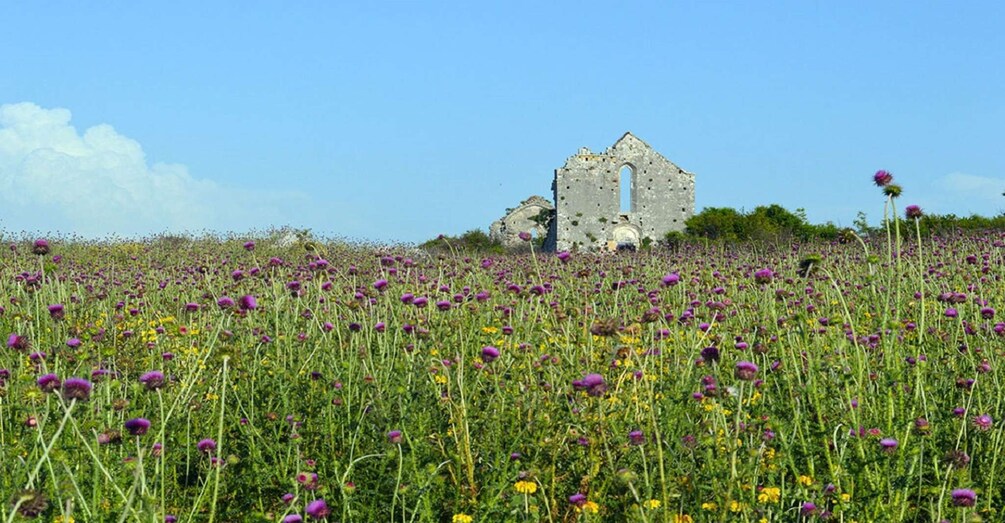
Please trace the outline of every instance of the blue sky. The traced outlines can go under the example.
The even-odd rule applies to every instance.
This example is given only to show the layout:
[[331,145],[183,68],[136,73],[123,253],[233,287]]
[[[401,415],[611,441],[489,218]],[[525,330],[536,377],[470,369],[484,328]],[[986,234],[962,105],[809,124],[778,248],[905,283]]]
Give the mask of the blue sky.
[[99,8],[78,3],[15,3],[5,6],[0,41],[4,63],[0,89],[0,230],[131,236],[160,231],[246,230],[285,225],[309,228],[324,235],[384,241],[415,241],[482,228],[532,193],[548,197],[553,171],[582,145],[600,151],[629,130],[696,177],[697,207],[724,206],[749,209],[770,202],[805,209],[811,221],[850,225],[859,210],[876,222],[882,213],[882,195],[869,182],[875,169],[889,169],[904,188],[903,205],[915,203],[930,212],[993,215],[1005,210],[1005,67],[1005,8],[1000,2],[296,2],[181,2],[124,2]]

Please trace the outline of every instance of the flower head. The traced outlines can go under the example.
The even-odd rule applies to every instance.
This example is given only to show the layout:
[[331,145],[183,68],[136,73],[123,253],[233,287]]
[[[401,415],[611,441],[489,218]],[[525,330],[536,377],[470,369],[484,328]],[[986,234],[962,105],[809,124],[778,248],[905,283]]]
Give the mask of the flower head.
[[240,309],[245,311],[249,310],[253,310],[257,308],[257,299],[252,295],[244,295],[239,299],[238,304]]
[[135,418],[126,421],[124,425],[128,432],[133,435],[142,435],[147,433],[151,425],[150,421],[144,418]]
[[879,443],[881,448],[883,452],[891,454],[895,452],[899,444],[897,440],[892,438],[882,438]]
[[993,418],[988,414],[983,414],[978,416],[973,419],[973,423],[976,428],[981,431],[985,431],[990,430],[993,424]]
[[963,507],[973,507],[976,503],[976,493],[970,489],[954,489],[951,493],[951,498],[954,506]]
[[23,351],[28,349],[31,345],[27,337],[17,334],[11,333],[7,340],[7,347],[19,351]]
[[54,374],[51,373],[38,377],[37,384],[42,391],[46,393],[50,393],[58,389],[61,385],[61,380]]
[[500,353],[499,349],[495,347],[491,346],[484,346],[481,352],[481,358],[485,363],[489,363],[493,361],[499,357]]
[[319,520],[325,518],[330,514],[330,510],[325,501],[319,498],[312,501],[306,507],[305,511],[311,518]]
[[206,438],[199,441],[196,446],[199,451],[203,453],[209,454],[217,448],[217,444],[216,441],[210,438]]
[[920,219],[923,215],[922,209],[917,205],[908,205],[905,209],[905,215],[907,219]]
[[533,238],[532,237],[531,233],[526,231],[521,231],[518,235],[519,238],[523,241],[529,241]]
[[894,184],[890,184],[883,187],[883,191],[885,195],[891,198],[896,198],[902,195],[902,186]]
[[514,486],[518,493],[525,494],[534,494],[537,490],[537,485],[535,482],[522,480],[515,482]]
[[644,433],[640,430],[635,430],[628,433],[628,438],[631,445],[641,445],[645,443],[645,438]]
[[48,507],[48,501],[45,495],[41,491],[31,490],[23,490],[16,493],[11,500],[12,504],[17,507],[15,512],[26,518],[35,518],[41,515]]
[[148,390],[155,390],[164,386],[165,382],[165,377],[163,373],[157,370],[153,370],[145,373],[140,376],[139,381],[145,385]]
[[759,369],[757,365],[748,361],[739,361],[735,367],[735,375],[739,380],[750,381],[754,380]]
[[47,308],[51,318],[55,320],[62,320],[65,315],[65,307],[61,304],[57,303],[48,306]]
[[390,443],[395,444],[400,444],[403,440],[403,433],[399,430],[392,430],[387,433],[387,438]]
[[754,274],[754,279],[756,283],[762,284],[766,284],[772,281],[774,276],[774,272],[771,269],[766,268],[758,270]]
[[70,377],[62,385],[62,389],[63,397],[68,400],[73,399],[83,401],[89,401],[92,386],[91,382],[85,379],[76,377]]
[[584,390],[591,396],[601,396],[606,392],[607,386],[603,378],[600,374],[592,373],[587,375],[582,380],[576,380],[572,382],[574,389],[579,390]]
[[49,242],[45,239],[38,239],[33,242],[32,252],[37,255],[42,256],[49,254],[50,250],[51,250]]
[[892,183],[893,179],[892,174],[885,170],[878,170],[874,175],[874,183],[879,187],[884,187]]

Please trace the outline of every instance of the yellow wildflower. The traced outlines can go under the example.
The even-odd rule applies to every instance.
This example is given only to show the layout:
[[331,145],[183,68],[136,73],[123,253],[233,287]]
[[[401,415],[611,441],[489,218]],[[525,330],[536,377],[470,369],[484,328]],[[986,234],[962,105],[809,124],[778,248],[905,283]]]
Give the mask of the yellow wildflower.
[[678,514],[673,516],[672,523],[693,523],[693,519],[690,515],[684,514]]
[[813,480],[811,477],[804,475],[800,475],[797,479],[797,483],[805,486],[809,486],[813,484]]
[[498,328],[490,326],[485,326],[487,327],[482,327],[482,332],[486,334],[494,334],[498,332]]
[[521,480],[521,481],[516,482],[514,486],[517,491],[522,494],[534,494],[537,489],[537,484],[533,482]]
[[448,382],[448,378],[446,376],[442,375],[436,375],[434,378],[435,383],[440,384],[445,384]]
[[588,501],[582,505],[582,509],[587,512],[592,513],[597,513],[599,510],[599,505],[592,501]]
[[738,513],[746,509],[746,504],[738,502],[734,500],[730,502],[729,508],[730,512]]
[[851,495],[847,493],[842,493],[840,496],[841,501],[846,503],[850,501],[851,499]]
[[710,511],[715,511],[717,508],[717,504],[713,502],[704,502],[701,506],[702,511],[703,510]]
[[459,513],[452,516],[452,523],[472,523],[473,517],[464,513]]
[[645,508],[652,510],[658,509],[661,505],[661,501],[657,499],[650,499],[644,503]]
[[757,498],[759,503],[778,503],[780,500],[780,488],[776,487],[764,487],[760,492]]

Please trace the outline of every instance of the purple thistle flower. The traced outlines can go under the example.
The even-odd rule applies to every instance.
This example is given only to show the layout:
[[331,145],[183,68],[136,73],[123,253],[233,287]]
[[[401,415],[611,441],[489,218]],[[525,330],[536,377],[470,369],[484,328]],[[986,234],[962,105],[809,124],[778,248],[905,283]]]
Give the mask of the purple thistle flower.
[[499,357],[500,351],[496,348],[492,346],[486,346],[482,348],[481,354],[482,360],[486,363],[490,363]]
[[388,283],[389,282],[385,279],[378,279],[373,283],[373,287],[378,291],[382,291],[387,287]]
[[568,497],[568,501],[572,504],[578,507],[581,507],[587,503],[587,497],[583,494],[578,492]]
[[203,453],[209,454],[217,448],[217,444],[216,441],[210,438],[206,438],[199,441],[196,446],[199,451]]
[[680,280],[680,276],[676,273],[672,273],[666,275],[662,277],[661,281],[664,286],[674,286],[678,284]]
[[222,309],[227,309],[232,307],[235,305],[235,301],[231,298],[227,296],[221,296],[217,301],[218,307]]
[[249,252],[254,250],[256,245],[254,241],[248,241],[243,244],[243,248],[247,251],[249,251]]
[[572,382],[574,389],[579,390],[584,390],[591,396],[601,396],[606,392],[607,386],[603,378],[600,374],[592,373],[587,375],[581,380],[576,380]]
[[983,414],[978,416],[973,419],[973,423],[976,428],[981,431],[986,431],[991,429],[993,424],[993,418],[988,414]]
[[295,514],[290,514],[284,517],[283,523],[302,523],[303,519],[301,515],[294,513]]
[[754,380],[759,369],[757,365],[748,361],[739,361],[735,367],[735,375],[739,380],[750,381]]
[[920,219],[923,215],[922,209],[917,205],[908,205],[905,209],[905,215],[907,219]]
[[32,252],[37,255],[42,256],[49,254],[50,250],[51,250],[49,242],[45,239],[38,239],[33,242]]
[[947,308],[944,313],[945,317],[950,318],[954,318],[958,317],[958,311],[954,308]]
[[319,520],[325,518],[330,514],[330,510],[325,501],[319,498],[312,501],[306,507],[305,511],[311,518]]
[[399,430],[392,430],[387,433],[387,438],[390,443],[395,444],[400,444],[403,439],[403,433]]
[[80,346],[82,342],[81,341],[80,339],[76,338],[71,338],[66,342],[66,346],[70,348],[74,349]]
[[897,440],[892,438],[884,438],[879,441],[880,446],[883,451],[887,453],[891,453],[895,452],[899,444]]
[[628,433],[628,438],[631,445],[643,445],[645,442],[645,438],[644,433],[640,430],[635,430]]
[[238,304],[240,309],[245,311],[249,310],[253,310],[257,308],[257,299],[252,295],[243,295],[239,300]]
[[185,304],[184,308],[186,312],[195,312],[199,310],[199,304],[194,302],[190,302]]
[[92,386],[91,382],[85,379],[77,377],[70,377],[62,385],[62,392],[64,399],[72,400],[89,401]]
[[12,333],[9,336],[7,342],[7,347],[18,351],[22,351],[26,350],[30,347],[30,343],[27,337]]
[[807,501],[801,504],[800,513],[804,516],[809,516],[815,514],[817,510],[817,506],[811,502]]
[[412,302],[413,305],[418,308],[425,308],[428,303],[428,299],[425,297],[419,296],[421,297],[416,297]]
[[953,505],[959,507],[973,507],[976,503],[976,493],[970,489],[954,489],[951,493],[951,497]]
[[135,418],[125,421],[124,426],[128,432],[133,435],[143,435],[147,433],[151,425],[150,421],[144,418]]
[[569,251],[563,251],[561,252],[560,252],[556,255],[559,260],[564,263],[565,263],[570,259],[571,255]]
[[56,303],[48,306],[48,310],[51,318],[55,320],[62,320],[65,315],[65,309],[63,305]]
[[701,350],[701,357],[704,362],[709,363],[714,363],[720,361],[720,352],[718,348],[714,346],[710,346]]
[[61,385],[61,380],[54,374],[51,373],[38,377],[37,384],[42,392],[46,393],[50,393],[58,389]]
[[885,170],[878,170],[874,175],[874,183],[879,187],[884,187],[892,183],[893,179],[892,174]]
[[155,390],[163,387],[165,383],[165,377],[163,373],[157,370],[153,370],[145,373],[140,376],[139,381],[145,385],[148,390]]
[[533,238],[532,237],[531,233],[526,231],[521,231],[518,235],[519,239],[523,241],[529,241]]
[[758,270],[754,274],[754,279],[756,283],[762,284],[766,284],[772,281],[774,276],[774,272],[771,269],[766,268]]

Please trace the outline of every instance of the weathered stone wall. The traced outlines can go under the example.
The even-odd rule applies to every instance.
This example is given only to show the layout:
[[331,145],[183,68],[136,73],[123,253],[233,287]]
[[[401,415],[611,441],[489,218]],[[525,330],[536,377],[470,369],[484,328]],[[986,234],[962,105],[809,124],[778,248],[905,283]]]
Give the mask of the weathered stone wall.
[[538,217],[544,212],[550,212],[554,210],[552,203],[540,196],[532,196],[525,200],[517,207],[511,210],[502,218],[492,223],[489,230],[490,238],[501,242],[504,247],[511,248],[518,247],[526,243],[518,237],[520,232],[528,232],[535,238],[539,238],[548,234],[545,222],[538,221]]
[[[552,228],[553,240],[547,243],[556,250],[579,249],[612,249],[621,244],[639,245],[646,237],[658,242],[668,231],[683,230],[685,220],[694,214],[694,174],[683,170],[655,151],[648,144],[627,132],[611,147],[599,154],[584,148],[568,159],[563,167],[556,170],[552,188],[554,192],[556,215]],[[631,171],[631,203],[629,209],[621,209],[621,170],[627,166]]]

